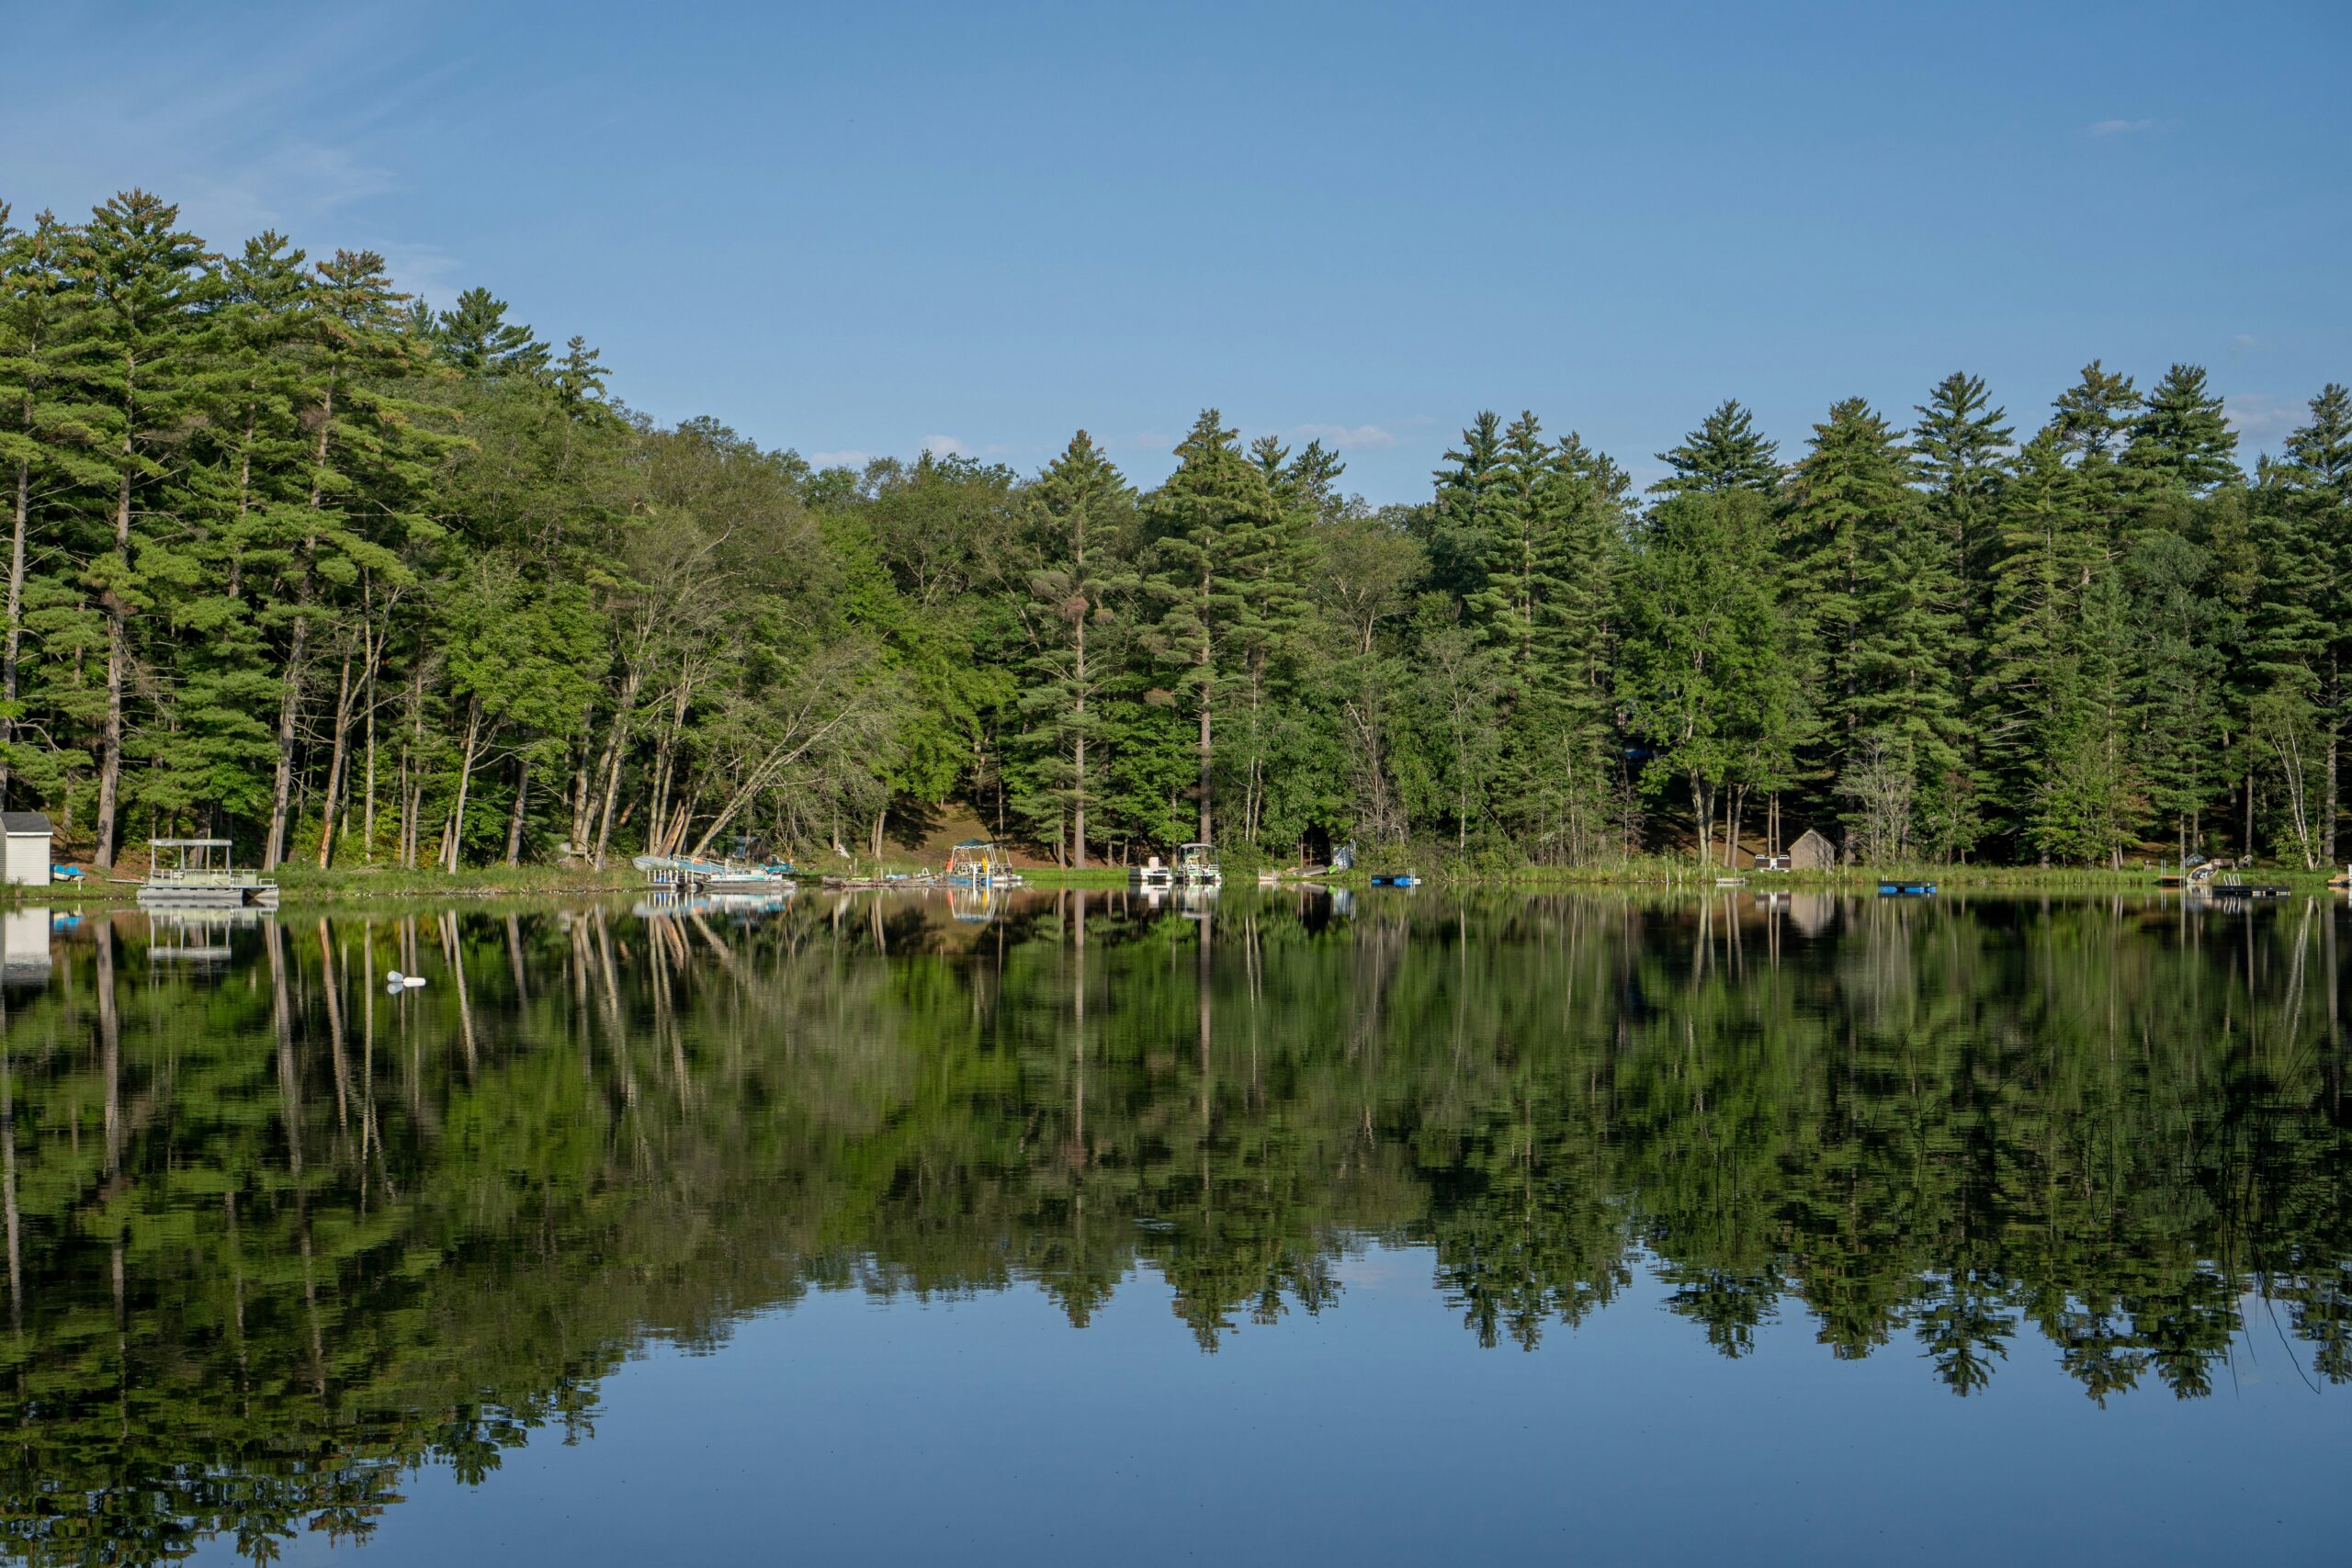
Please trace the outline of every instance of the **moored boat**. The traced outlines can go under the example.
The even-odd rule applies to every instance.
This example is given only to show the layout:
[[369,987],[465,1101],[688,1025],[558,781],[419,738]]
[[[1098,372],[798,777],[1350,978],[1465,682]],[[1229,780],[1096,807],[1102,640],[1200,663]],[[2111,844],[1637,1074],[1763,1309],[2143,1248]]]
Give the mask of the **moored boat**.
[[1176,879],[1187,887],[1220,886],[1222,880],[1221,869],[1212,846],[1204,842],[1188,842],[1179,847],[1174,864]]
[[232,860],[232,842],[225,839],[161,839],[150,840],[151,871],[136,896],[139,906],[150,909],[187,908],[237,908],[275,909],[280,897],[277,885],[253,871],[236,869]]

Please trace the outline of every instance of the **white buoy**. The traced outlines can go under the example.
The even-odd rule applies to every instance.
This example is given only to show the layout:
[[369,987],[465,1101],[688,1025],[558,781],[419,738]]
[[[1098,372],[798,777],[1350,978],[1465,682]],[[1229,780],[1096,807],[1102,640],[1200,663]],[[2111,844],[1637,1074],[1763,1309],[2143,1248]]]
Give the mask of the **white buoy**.
[[427,983],[424,976],[411,975],[403,977],[402,983],[404,987],[422,987]]

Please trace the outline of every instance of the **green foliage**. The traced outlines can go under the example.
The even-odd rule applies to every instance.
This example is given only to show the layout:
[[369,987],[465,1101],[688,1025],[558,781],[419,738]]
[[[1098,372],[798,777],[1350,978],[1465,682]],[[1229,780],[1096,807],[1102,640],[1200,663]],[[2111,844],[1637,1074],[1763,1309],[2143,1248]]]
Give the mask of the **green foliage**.
[[1770,495],[1777,491],[1781,479],[1776,444],[1754,429],[1752,413],[1735,400],[1725,400],[1678,446],[1656,455],[1672,472],[1652,488],[1664,494],[1718,493],[1735,490],[1748,490]]
[[1795,463],[1728,400],[1669,451],[1645,499],[1617,463],[1537,417],[1479,412],[1447,451],[1426,502],[1375,510],[1345,491],[1339,454],[1199,417],[1165,482],[1138,493],[1083,434],[1039,474],[937,453],[819,469],[703,417],[663,428],[614,401],[599,352],[576,334],[559,352],[480,287],[438,311],[400,291],[372,252],[310,256],[273,231],[214,254],[155,196],[129,192],[78,223],[0,217],[0,501],[10,516],[0,672],[0,795],[57,819],[69,853],[105,857],[139,833],[226,832],[266,864],[288,853],[400,867],[732,847],[904,859],[950,800],[1073,865],[1212,837],[1242,860],[1314,858],[1353,838],[1407,855],[1417,841],[1498,870],[1723,849],[1725,864],[1814,825],[1852,852],[2022,861],[2209,852],[2336,856],[2341,748],[2352,690],[2352,394],[2335,385],[2250,479],[2203,369],[2177,363],[2149,390],[2094,360],[2021,447],[1982,378],[1956,372],[1930,388],[1907,434],[1858,399],[1832,405]]

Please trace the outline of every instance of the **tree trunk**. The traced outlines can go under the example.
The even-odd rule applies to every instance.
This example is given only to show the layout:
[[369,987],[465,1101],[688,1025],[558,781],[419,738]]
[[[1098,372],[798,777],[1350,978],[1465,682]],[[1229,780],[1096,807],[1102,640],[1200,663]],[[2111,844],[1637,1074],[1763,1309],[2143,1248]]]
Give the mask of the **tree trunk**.
[[[23,592],[26,577],[26,558],[29,488],[29,460],[20,460],[17,468],[6,611],[5,643],[0,643],[0,808],[6,807],[11,772],[5,748],[14,739],[14,705],[18,693]],[[30,424],[29,409],[26,423]]]
[[504,863],[509,869],[518,867],[526,817],[531,769],[530,757],[526,752],[518,754],[515,795],[507,834]]
[[481,704],[477,694],[469,700],[468,724],[462,746],[459,782],[455,803],[445,836],[442,868],[448,873],[456,872],[460,853],[464,816],[469,789],[470,776],[481,732]]
[[376,657],[370,652],[364,682],[364,753],[363,857],[372,865],[376,838],[377,755],[376,727],[377,684]]
[[[123,691],[127,649],[128,603],[111,588],[103,593],[107,626],[107,705],[102,732],[102,763],[97,807],[96,861],[102,866],[112,865],[116,846],[117,813],[123,733]],[[128,420],[122,452],[124,466],[119,487],[115,524],[116,547],[127,569],[130,558],[130,525],[132,437]]]
[[322,870],[329,867],[332,859],[338,800],[345,791],[351,706],[354,692],[350,652],[347,646],[341,665],[331,741],[330,771],[322,798],[322,830],[317,862]]
[[422,703],[424,666],[421,659],[413,671],[410,700],[412,735],[402,758],[402,774],[404,790],[401,866],[408,870],[415,870],[420,844],[423,784],[422,756],[424,731]]
[[273,787],[272,814],[264,850],[264,871],[274,869],[282,859],[286,849],[301,683],[304,671],[312,588],[311,563],[317,546],[317,519],[323,499],[323,475],[333,424],[334,388],[331,381],[321,399],[319,433],[313,453],[313,478],[307,506],[313,521],[295,556],[295,608],[283,681],[277,731],[278,754]]
[[2336,828],[2339,807],[2338,761],[2339,733],[2332,712],[2325,735],[2324,793],[2320,808],[2321,863],[2333,867],[2336,857]]
[[2250,761],[2244,780],[2245,812],[2241,858],[2249,861],[2256,857],[2255,841],[2255,803],[2256,794],[2254,767]]
[[591,744],[589,738],[594,715],[593,706],[583,711],[570,802],[571,827],[566,840],[567,852],[576,854],[585,848],[594,813],[591,774]]
[[627,677],[616,708],[599,773],[603,782],[592,863],[601,870],[607,851],[636,698],[641,683],[641,675],[633,668]]
[[[1087,867],[1086,833],[1086,686],[1085,612],[1082,608],[1075,630],[1075,715],[1078,726],[1074,738],[1073,814],[1070,864],[1080,871]],[[1083,532],[1080,525],[1079,559],[1081,575],[1083,568]]]
[[1211,582],[1204,564],[1200,587],[1200,611],[1203,627],[1202,639],[1195,660],[1201,682],[1199,695],[1199,733],[1197,748],[1198,838],[1203,844],[1212,842],[1212,718],[1214,681],[1209,626]]

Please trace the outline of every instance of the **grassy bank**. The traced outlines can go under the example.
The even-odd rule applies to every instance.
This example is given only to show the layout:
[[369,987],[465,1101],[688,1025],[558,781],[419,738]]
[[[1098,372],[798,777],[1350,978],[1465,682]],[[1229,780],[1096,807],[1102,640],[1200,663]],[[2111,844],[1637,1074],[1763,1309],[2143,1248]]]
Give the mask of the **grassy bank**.
[[[285,902],[390,898],[486,898],[598,895],[631,890],[641,886],[643,878],[624,862],[599,873],[582,869],[540,866],[465,869],[453,874],[432,870],[407,871],[395,868],[338,868],[322,871],[312,865],[288,864],[271,872]],[[139,889],[135,881],[111,882],[93,871],[81,883],[61,882],[45,888],[6,888],[13,900],[57,904],[132,902]]]
[[[2107,868],[1915,863],[1785,872],[1731,871],[1659,857],[1643,857],[1609,864],[1577,867],[1503,867],[1436,860],[1421,863],[1382,862],[1336,880],[1341,885],[1362,885],[1373,871],[1412,871],[1437,885],[1539,891],[1622,887],[1701,891],[1713,888],[1721,878],[1736,875],[1747,888],[1833,891],[1874,891],[1881,882],[1933,883],[1941,890],[1996,892],[2097,892],[2157,889],[2165,869],[2153,864]],[[2338,872],[2261,865],[2242,872],[2245,881],[2319,890]]]
[[[624,861],[597,871],[550,866],[471,868],[457,871],[284,866],[273,873],[285,904],[362,900],[426,900],[597,897],[641,890],[643,878]],[[1350,873],[1318,879],[1330,886],[1366,887],[1374,873],[1412,872],[1431,886],[1487,891],[1548,892],[1627,890],[1682,893],[1712,892],[1725,873],[1681,860],[1644,857],[1609,864],[1579,867],[1504,866],[1436,859],[1373,859]],[[2154,865],[2109,869],[1913,864],[1883,868],[1850,867],[1789,873],[1736,873],[1748,891],[1872,892],[1882,881],[1932,882],[1942,891],[1999,894],[2155,891],[2161,873]],[[93,876],[85,883],[0,890],[0,901],[57,904],[129,903],[135,899],[137,885]],[[1047,866],[1023,868],[1028,886],[1042,889],[1118,889],[1132,886],[1129,867],[1092,866],[1082,871]],[[2330,878],[2330,871],[2258,866],[2245,872],[2245,880],[2321,892]],[[1226,865],[1227,886],[1253,886],[1259,868],[1248,863]],[[800,879],[805,887],[815,888],[820,873],[813,869]],[[885,862],[885,869],[897,874],[916,868]],[[872,876],[875,869],[861,865],[848,874]]]

